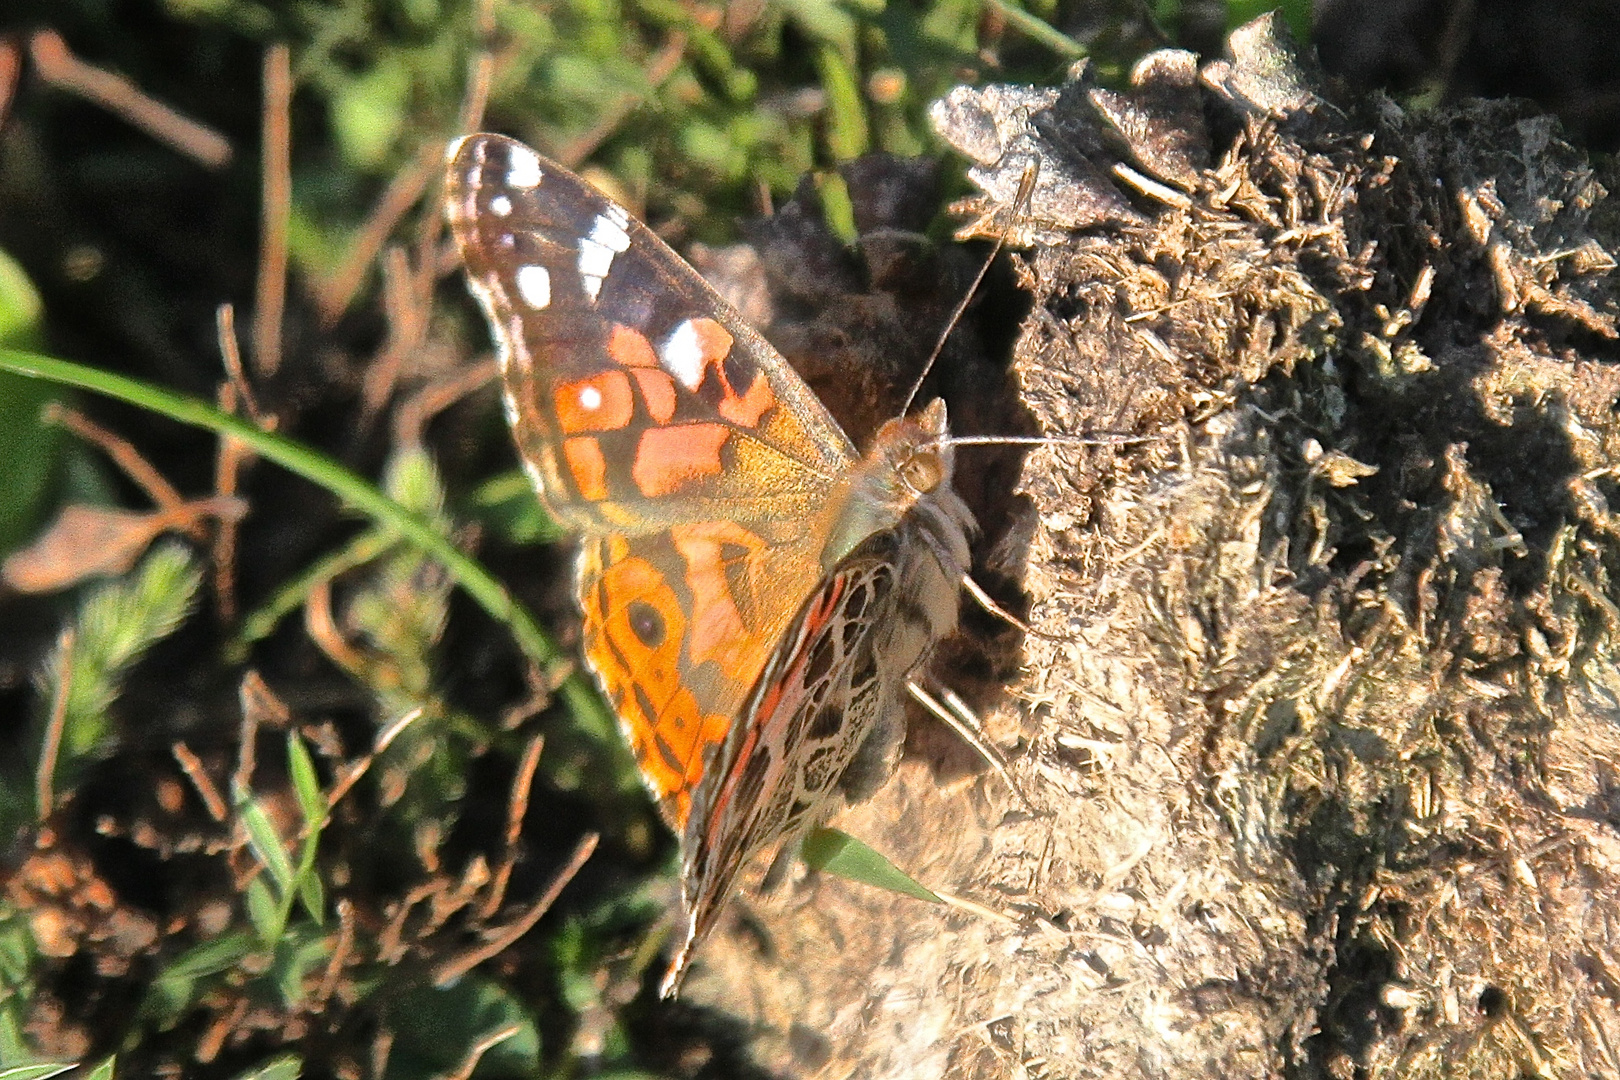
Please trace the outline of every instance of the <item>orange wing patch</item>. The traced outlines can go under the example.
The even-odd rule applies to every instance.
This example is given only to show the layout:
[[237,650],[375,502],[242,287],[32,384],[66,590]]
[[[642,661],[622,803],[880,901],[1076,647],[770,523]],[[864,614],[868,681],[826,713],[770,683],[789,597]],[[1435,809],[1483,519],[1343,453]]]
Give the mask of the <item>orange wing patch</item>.
[[733,336],[717,321],[707,318],[693,318],[690,322],[704,364],[717,366],[722,363],[728,355],[734,342]]
[[554,391],[554,402],[559,424],[563,432],[570,434],[585,431],[605,431],[622,429],[631,421],[634,410],[634,398],[628,377],[623,371],[609,370],[589,378],[557,385]]
[[652,562],[628,555],[623,537],[611,537],[606,551],[591,548],[588,559],[596,563],[597,581],[585,596],[587,644],[586,652],[614,706],[629,739],[643,777],[677,830],[682,830],[690,810],[691,791],[701,779],[708,747],[722,740],[729,725],[726,716],[703,714],[692,692],[682,684],[682,643],[688,633],[688,621],[677,594]]
[[734,583],[746,585],[760,583],[765,574],[765,541],[742,526],[728,521],[670,527],[671,540],[687,565],[686,585],[694,596],[687,650],[693,666],[713,659],[733,681],[751,686],[763,667],[773,643],[761,637],[762,627],[750,626],[750,617],[756,614],[755,596],[735,596]]
[[574,483],[582,498],[591,501],[602,501],[608,498],[608,489],[606,481],[606,462],[600,446],[595,438],[588,436],[575,436],[565,440],[562,447]]
[[610,332],[608,344],[608,352],[611,358],[622,365],[629,367],[657,367],[659,363],[657,356],[651,344],[644,335],[622,324],[614,324]]
[[631,370],[640,389],[643,401],[649,414],[656,423],[665,424],[673,417],[676,406],[676,394],[673,378],[663,370],[637,367]]
[[724,470],[719,452],[730,436],[730,431],[720,424],[690,424],[673,427],[650,427],[641,434],[632,468],[632,478],[642,495],[651,498],[669,495],[695,481],[718,475]]
[[739,395],[725,378],[724,367],[720,365],[717,369],[721,374],[724,396],[717,407],[722,416],[740,427],[751,428],[756,427],[763,416],[776,402],[766,378],[755,372],[752,383],[744,394]]

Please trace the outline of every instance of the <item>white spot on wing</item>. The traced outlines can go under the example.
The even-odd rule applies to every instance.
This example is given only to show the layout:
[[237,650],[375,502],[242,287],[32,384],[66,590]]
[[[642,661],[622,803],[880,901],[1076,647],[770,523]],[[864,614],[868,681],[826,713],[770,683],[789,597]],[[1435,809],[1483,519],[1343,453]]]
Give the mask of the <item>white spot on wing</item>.
[[578,270],[583,277],[605,278],[611,267],[615,252],[592,239],[588,238],[580,240],[578,259]]
[[591,300],[597,300],[603,283],[610,271],[615,255],[628,249],[631,242],[626,228],[629,220],[627,212],[615,204],[610,203],[605,211],[594,218],[589,235],[579,240],[577,264],[584,288]]
[[703,350],[694,325],[690,319],[681,322],[662,344],[660,351],[660,358],[663,368],[687,389],[694,391],[703,380]]
[[490,211],[497,216],[502,217],[508,216],[511,212],[512,206],[510,199],[504,195],[495,195],[490,201]]
[[551,299],[550,275],[545,267],[537,265],[524,265],[519,268],[516,274],[516,284],[520,295],[529,306],[536,309],[543,309],[549,306]]
[[586,386],[579,391],[578,400],[580,407],[586,410],[595,410],[601,406],[603,399],[600,390],[593,386]]
[[507,185],[520,189],[530,189],[539,185],[543,177],[539,156],[526,147],[514,144],[510,147],[509,166],[507,177]]
[[611,249],[616,252],[622,252],[629,247],[630,241],[626,228],[628,221],[628,215],[623,209],[615,204],[610,204],[605,212],[597,216],[592,225],[590,239]]

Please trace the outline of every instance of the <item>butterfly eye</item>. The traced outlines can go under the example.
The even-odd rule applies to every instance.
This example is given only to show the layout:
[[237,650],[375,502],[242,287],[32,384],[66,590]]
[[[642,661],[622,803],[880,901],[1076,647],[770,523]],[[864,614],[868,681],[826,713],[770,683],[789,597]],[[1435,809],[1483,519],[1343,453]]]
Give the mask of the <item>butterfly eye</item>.
[[912,492],[920,495],[933,491],[944,480],[944,471],[938,454],[930,451],[913,454],[901,464],[899,471],[902,480]]

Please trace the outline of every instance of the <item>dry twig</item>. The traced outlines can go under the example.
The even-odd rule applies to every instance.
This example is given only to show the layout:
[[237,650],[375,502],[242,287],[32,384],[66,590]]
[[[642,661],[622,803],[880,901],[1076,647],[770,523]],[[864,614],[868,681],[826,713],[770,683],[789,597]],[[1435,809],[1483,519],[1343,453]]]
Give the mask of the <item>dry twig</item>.
[[263,194],[262,227],[254,322],[254,359],[257,372],[263,377],[274,375],[280,366],[288,255],[287,250],[291,197],[290,154],[290,103],[292,88],[289,49],[283,44],[269,48],[264,60],[263,147]]
[[441,987],[453,981],[484,961],[497,955],[512,944],[533,927],[552,905],[562,890],[583,866],[595,849],[599,840],[599,834],[593,832],[587,834],[581,839],[567,863],[560,869],[545,892],[525,914],[494,935],[482,945],[437,966],[434,971],[433,985]]
[[221,169],[230,162],[233,152],[225,137],[212,129],[188,118],[147,95],[127,79],[84,62],[72,54],[62,37],[53,30],[39,30],[29,39],[30,53],[35,69],[46,82],[76,94],[101,106],[208,168]]

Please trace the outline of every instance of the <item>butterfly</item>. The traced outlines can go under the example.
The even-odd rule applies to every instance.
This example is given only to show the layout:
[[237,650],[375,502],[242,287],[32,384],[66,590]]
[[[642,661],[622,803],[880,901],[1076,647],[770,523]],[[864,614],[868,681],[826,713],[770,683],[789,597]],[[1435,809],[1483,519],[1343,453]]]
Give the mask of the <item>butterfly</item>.
[[954,630],[975,521],[951,486],[953,454],[942,400],[882,425],[863,455],[781,355],[652,231],[578,177],[513,139],[478,133],[450,145],[446,215],[497,345],[505,408],[523,465],[552,515],[581,538],[577,569],[584,658],[619,719],[646,785],[680,841],[684,936],[662,987],[671,996],[751,857],[774,846],[779,864],[844,800],[867,798],[890,773],[904,734],[904,696],[933,645]]

